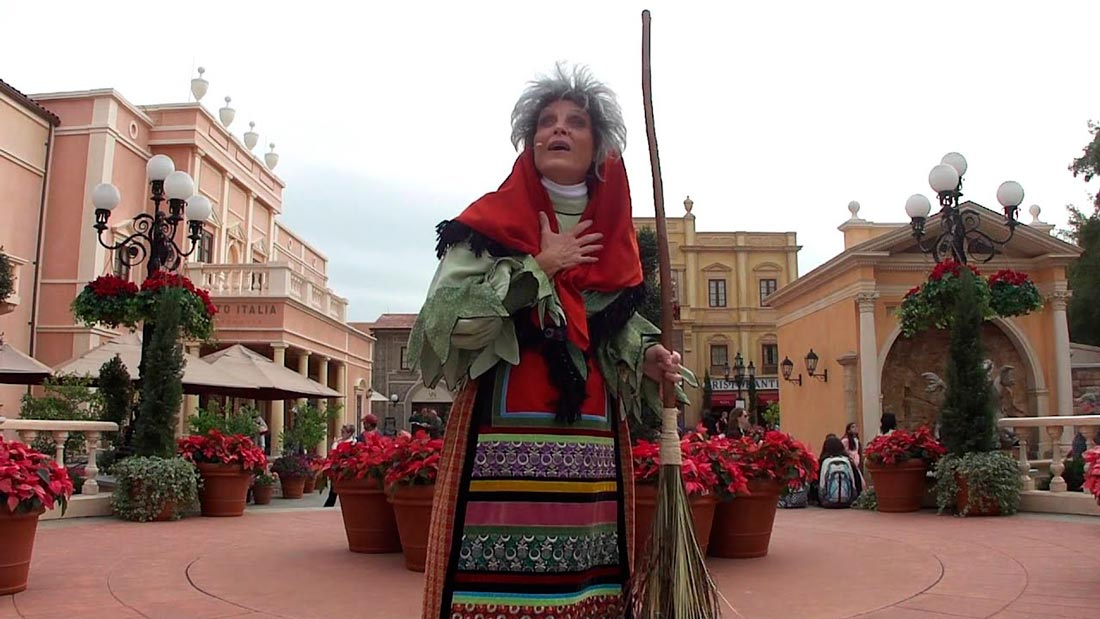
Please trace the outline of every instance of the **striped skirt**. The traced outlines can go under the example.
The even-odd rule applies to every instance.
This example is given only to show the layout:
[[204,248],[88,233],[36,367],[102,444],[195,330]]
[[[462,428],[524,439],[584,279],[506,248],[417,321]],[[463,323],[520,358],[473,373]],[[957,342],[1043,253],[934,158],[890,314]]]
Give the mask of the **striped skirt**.
[[532,352],[523,354],[519,366],[502,366],[468,385],[456,399],[449,418],[430,534],[424,619],[622,619],[629,616],[625,588],[630,574],[629,541],[632,524],[632,483],[628,434],[595,366],[589,368],[588,398],[581,407],[581,419],[573,424],[558,423],[553,412],[556,396],[547,380],[541,356]]

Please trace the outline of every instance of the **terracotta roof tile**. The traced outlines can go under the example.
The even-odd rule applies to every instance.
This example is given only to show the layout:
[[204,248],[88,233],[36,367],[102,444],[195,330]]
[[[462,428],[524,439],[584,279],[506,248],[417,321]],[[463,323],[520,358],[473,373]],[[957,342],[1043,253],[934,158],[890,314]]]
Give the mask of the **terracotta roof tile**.
[[0,91],[22,103],[28,110],[46,120],[53,126],[59,126],[61,122],[59,117],[29,97],[2,80],[0,80]]
[[412,329],[419,314],[382,314],[370,327],[372,330],[385,329]]

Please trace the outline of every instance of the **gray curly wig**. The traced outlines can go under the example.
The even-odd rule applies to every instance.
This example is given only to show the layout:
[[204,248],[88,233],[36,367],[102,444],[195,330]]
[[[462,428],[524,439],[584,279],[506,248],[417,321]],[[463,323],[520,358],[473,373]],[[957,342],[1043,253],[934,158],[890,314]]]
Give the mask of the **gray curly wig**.
[[516,103],[511,116],[512,133],[511,140],[516,149],[532,144],[537,127],[539,114],[546,105],[559,100],[571,101],[586,111],[590,116],[594,141],[594,163],[600,163],[613,154],[621,155],[626,145],[626,129],[621,109],[613,91],[593,77],[587,67],[580,65],[573,67],[571,71],[558,62],[550,75],[541,76],[530,82]]

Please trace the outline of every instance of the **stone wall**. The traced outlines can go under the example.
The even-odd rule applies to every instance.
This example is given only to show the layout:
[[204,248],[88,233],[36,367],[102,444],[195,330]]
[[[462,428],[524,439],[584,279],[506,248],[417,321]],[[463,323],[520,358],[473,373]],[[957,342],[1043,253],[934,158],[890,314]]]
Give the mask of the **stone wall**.
[[392,414],[396,417],[397,429],[408,429],[409,414],[407,397],[409,393],[420,381],[419,372],[401,368],[401,349],[407,346],[410,329],[377,329],[372,332],[377,339],[374,349],[372,380],[372,387],[375,392],[382,394],[387,398],[396,393],[400,399],[395,412],[393,404],[376,402],[373,409],[376,413],[385,412],[379,415],[380,420]]
[[[899,338],[893,345],[886,361],[882,379],[883,411],[895,413],[901,428],[913,428],[922,424],[932,426],[937,422],[944,395],[936,379],[945,380],[950,333],[942,330],[928,330],[909,339]],[[993,375],[1007,386],[1001,391],[1011,395],[1000,403],[1002,414],[1009,416],[1035,416],[1034,405],[1027,393],[1032,386],[1022,356],[1001,329],[993,324],[986,322],[983,326],[982,339],[985,358],[991,360],[994,366]],[[936,376],[923,376],[929,372]]]
[[1073,411],[1075,415],[1090,414],[1097,414],[1096,406],[1080,400],[1081,397],[1087,393],[1100,394],[1100,364],[1089,364],[1072,368],[1072,374],[1074,405]]

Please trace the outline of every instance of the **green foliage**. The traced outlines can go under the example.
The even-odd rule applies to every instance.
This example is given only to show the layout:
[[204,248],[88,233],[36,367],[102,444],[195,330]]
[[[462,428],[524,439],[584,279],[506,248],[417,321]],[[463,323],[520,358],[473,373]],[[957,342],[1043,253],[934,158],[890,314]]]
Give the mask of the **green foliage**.
[[777,401],[773,401],[766,407],[762,415],[765,423],[770,428],[780,428],[780,403]]
[[[1089,121],[1088,130],[1092,137],[1091,141],[1083,150],[1082,155],[1074,160],[1069,168],[1075,178],[1079,175],[1083,176],[1083,180],[1088,183],[1095,177],[1100,176],[1100,123]],[[1094,206],[1100,210],[1100,191],[1094,198]]]
[[327,427],[330,419],[334,419],[339,410],[334,408],[327,413],[308,403],[304,405],[297,405],[292,411],[292,426],[282,433],[279,438],[284,454],[300,454],[314,451],[320,443],[327,438]]
[[199,476],[194,466],[181,458],[131,457],[115,464],[110,470],[115,477],[117,484],[111,498],[111,507],[117,517],[127,520],[141,522],[153,521],[169,504],[174,508],[173,519],[177,519],[198,500]]
[[0,303],[6,301],[14,292],[14,267],[9,257],[3,251],[3,247],[0,245]]
[[659,262],[657,236],[655,230],[647,227],[637,230],[637,238],[645,288],[644,298],[637,312],[659,328],[661,324],[661,301],[659,279]]
[[[988,505],[995,503],[999,506],[1001,515],[1012,515],[1018,510],[1020,499],[1020,473],[1017,462],[1007,453],[998,451],[960,454],[948,454],[937,463],[935,472],[936,478],[935,494],[940,513],[952,507],[958,515],[965,516],[973,509],[983,504]],[[968,489],[967,505],[957,505],[958,478],[966,479]]]
[[261,472],[255,476],[253,485],[259,487],[268,487],[274,485],[276,478],[275,476],[270,474]]
[[160,308],[151,340],[145,353],[139,417],[135,420],[134,444],[137,455],[148,456],[170,457],[176,452],[175,439],[176,418],[183,398],[182,381],[184,361],[180,335],[181,306],[179,289],[161,292]]
[[854,509],[860,509],[872,511],[877,511],[877,494],[874,488],[872,487],[864,490],[853,503],[851,507]]
[[[91,421],[100,419],[103,413],[104,401],[102,394],[91,388],[92,379],[73,375],[58,375],[49,378],[43,383],[44,393],[40,396],[26,394],[22,397],[20,417],[26,419]],[[71,433],[65,444],[66,455],[70,456],[85,453],[85,441],[83,433]],[[54,454],[55,448],[52,438],[47,434],[42,434],[32,443],[31,447],[46,454]]]
[[217,401],[211,400],[206,407],[200,408],[188,420],[189,434],[200,435],[206,435],[211,430],[217,430],[226,435],[233,435],[238,434],[254,438],[258,435],[259,429],[256,419],[257,415],[257,409],[250,405],[241,406],[236,411],[230,410],[223,410],[221,404]]
[[[103,402],[102,420],[116,423],[122,429],[129,424],[134,404],[135,392],[130,375],[120,357],[116,356],[101,366],[98,381],[99,389]],[[108,436],[107,439],[114,443],[115,436]]]
[[977,278],[966,269],[962,269],[959,294],[955,309],[946,373],[947,390],[941,414],[940,439],[949,454],[961,455],[972,452],[989,452],[998,447],[995,425],[995,413],[990,386],[983,364],[984,355],[981,342],[982,310],[977,301],[976,286]]
[[1100,345],[1100,209],[1095,209],[1088,215],[1071,206],[1069,219],[1070,229],[1065,235],[1082,249],[1084,253],[1068,268],[1068,281],[1073,293],[1068,306],[1068,318],[1071,341],[1089,345]]

